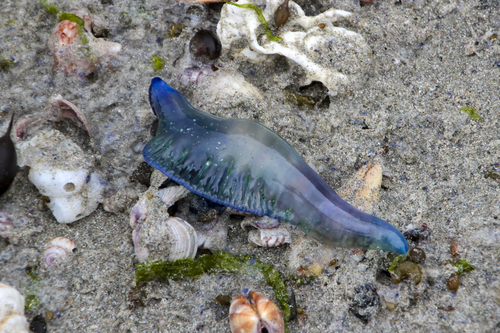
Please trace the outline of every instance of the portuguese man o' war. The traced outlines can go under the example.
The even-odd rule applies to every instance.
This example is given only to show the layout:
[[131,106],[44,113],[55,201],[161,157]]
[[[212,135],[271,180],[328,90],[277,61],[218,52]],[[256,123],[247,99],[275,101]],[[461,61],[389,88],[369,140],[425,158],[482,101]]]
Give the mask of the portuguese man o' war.
[[153,78],[149,91],[150,101],[153,111],[159,120],[159,127],[155,137],[144,147],[143,154],[146,162],[191,191],[210,200],[241,211],[272,218],[300,226],[308,235],[325,244],[335,247],[382,250],[402,254],[408,253],[408,245],[403,235],[394,227],[387,222],[358,210],[343,200],[300,156],[289,143],[266,127],[253,121],[241,119],[224,119],[203,112],[193,107],[181,94],[159,78]]

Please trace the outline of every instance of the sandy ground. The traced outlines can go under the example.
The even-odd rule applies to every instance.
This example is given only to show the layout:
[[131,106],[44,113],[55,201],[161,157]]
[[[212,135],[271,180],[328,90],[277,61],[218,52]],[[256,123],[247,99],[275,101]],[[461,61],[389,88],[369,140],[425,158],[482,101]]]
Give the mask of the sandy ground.
[[[125,187],[137,197],[147,187],[128,180],[143,158],[136,146],[151,139],[150,129],[154,118],[146,98],[151,77],[160,76],[187,96],[195,106],[220,116],[254,119],[267,125],[292,144],[333,188],[337,188],[368,160],[377,159],[384,164],[381,197],[374,207],[374,213],[408,234],[420,230],[424,237],[409,240],[410,247],[420,246],[427,255],[420,284],[407,280],[395,286],[386,273],[390,261],[385,252],[336,249],[330,255],[338,264],[300,286],[294,282],[291,258],[301,233],[293,229],[293,243],[276,248],[260,248],[248,245],[247,234],[235,221],[230,222],[227,251],[234,254],[253,254],[281,272],[289,292],[294,291],[298,304],[305,312],[289,323],[290,332],[437,332],[500,332],[500,91],[500,2],[496,0],[443,1],[437,0],[375,1],[373,5],[359,7],[358,0],[331,0],[299,1],[308,15],[315,15],[331,7],[354,12],[354,18],[339,24],[362,35],[373,51],[371,62],[361,83],[313,108],[296,104],[285,96],[285,87],[298,92],[302,70],[284,58],[274,57],[270,64],[260,65],[236,59],[226,50],[213,65],[240,73],[263,93],[263,101],[257,103],[232,97],[215,103],[209,101],[202,81],[183,83],[181,76],[191,62],[186,45],[199,28],[215,30],[222,5],[193,7],[170,0],[95,0],[51,2],[65,12],[87,7],[93,18],[95,35],[123,44],[123,52],[89,79],[67,76],[56,69],[47,41],[58,20],[36,1],[3,0],[0,4],[0,57],[14,61],[14,67],[0,72],[0,133],[4,133],[12,111],[18,119],[26,115],[43,113],[52,95],[59,94],[82,109],[86,115],[97,146],[93,150],[87,145],[86,152],[97,160],[107,182],[107,195]],[[258,277],[238,274],[206,274],[200,278],[149,282],[137,289],[134,284],[135,260],[128,214],[134,199],[119,213],[105,212],[101,206],[87,217],[70,224],[58,224],[22,168],[8,193],[0,198],[0,211],[7,213],[14,226],[9,238],[0,239],[0,281],[14,285],[24,296],[35,295],[41,303],[25,313],[29,319],[51,311],[55,317],[48,321],[48,332],[229,332],[228,308],[215,302],[217,295],[236,296],[247,289],[261,291],[274,298],[273,290]],[[48,241],[57,235],[74,239],[78,248],[65,262],[51,269],[45,267],[41,254]],[[477,269],[462,276],[457,294],[448,291],[446,281],[454,270],[451,265],[460,259],[467,260]],[[150,58],[156,54],[165,60],[165,68],[155,73]],[[169,37],[169,28],[177,22],[186,25],[178,37]],[[474,121],[460,108],[473,107],[482,119]],[[454,257],[449,250],[452,243],[458,246]],[[389,311],[386,301],[397,306]],[[314,94],[325,93],[315,87]]]

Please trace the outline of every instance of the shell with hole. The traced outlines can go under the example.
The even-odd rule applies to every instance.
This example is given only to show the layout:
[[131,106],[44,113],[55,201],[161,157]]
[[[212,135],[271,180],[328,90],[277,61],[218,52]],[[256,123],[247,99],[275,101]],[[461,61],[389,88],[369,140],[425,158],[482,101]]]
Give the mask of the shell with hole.
[[29,325],[24,315],[25,305],[25,300],[18,290],[4,283],[0,283],[0,332],[4,333],[13,332],[20,333],[29,332]]
[[28,178],[37,188],[56,219],[60,223],[70,223],[87,216],[95,210],[102,199],[103,186],[100,175],[94,171],[94,161],[72,140],[57,130],[45,128],[39,130],[30,138],[23,139],[18,141],[16,145],[19,153],[18,166],[30,166]]

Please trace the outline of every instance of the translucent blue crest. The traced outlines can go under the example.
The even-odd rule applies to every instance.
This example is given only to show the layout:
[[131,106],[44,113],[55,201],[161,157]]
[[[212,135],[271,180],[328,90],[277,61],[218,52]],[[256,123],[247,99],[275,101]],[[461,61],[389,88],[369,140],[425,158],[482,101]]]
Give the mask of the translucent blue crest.
[[308,234],[325,244],[337,247],[367,249],[378,249],[402,254],[408,251],[407,241],[398,230],[387,222],[358,210],[341,199],[335,192],[300,156],[285,140],[264,126],[253,121],[241,119],[223,119],[203,112],[191,106],[181,94],[159,78],[154,78],[149,89],[150,104],[159,120],[157,134],[145,147],[143,153],[146,162],[191,191],[212,201],[246,212],[267,216],[299,226]]

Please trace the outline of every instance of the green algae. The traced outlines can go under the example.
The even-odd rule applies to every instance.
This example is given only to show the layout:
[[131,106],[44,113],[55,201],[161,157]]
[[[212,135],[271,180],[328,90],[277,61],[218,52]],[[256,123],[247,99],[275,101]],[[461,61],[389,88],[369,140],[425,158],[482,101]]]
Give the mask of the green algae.
[[252,4],[238,4],[223,0],[223,2],[224,2],[229,5],[233,5],[242,8],[246,8],[253,9],[256,13],[260,22],[264,25],[266,29],[266,33],[269,39],[276,42],[280,41],[282,38],[273,35],[269,26],[261,10],[256,6]]
[[163,69],[165,65],[165,64],[164,60],[157,55],[153,55],[151,58],[151,63],[154,71],[157,72]]
[[40,300],[38,296],[36,295],[31,294],[26,296],[25,303],[26,310],[30,311],[35,309],[40,304]]
[[403,262],[407,260],[407,255],[405,254],[401,255],[399,255],[394,258],[390,265],[388,269],[389,272],[393,272],[398,266],[401,262]]
[[201,255],[197,260],[189,259],[183,259],[172,262],[161,261],[141,263],[136,264],[136,284],[147,281],[151,281],[157,278],[168,279],[180,279],[186,277],[193,278],[197,278],[206,273],[238,273],[251,274],[257,272],[261,274],[268,285],[272,287],[275,293],[276,299],[284,315],[285,322],[289,322],[291,315],[291,311],[289,305],[289,297],[284,283],[281,279],[278,272],[271,266],[262,262],[254,256],[250,255],[241,256],[237,256],[224,252],[218,252],[211,255]]
[[14,61],[0,57],[0,71],[7,71],[13,68],[14,66]]
[[468,261],[464,260],[460,260],[453,264],[453,267],[455,267],[458,269],[457,274],[459,276],[463,274],[464,272],[468,272],[467,273],[472,271],[475,270],[476,267],[469,263]]
[[471,107],[467,106],[465,106],[461,108],[461,111],[465,112],[471,119],[476,120],[480,120],[482,119],[479,114],[477,114],[475,109]]
[[47,0],[40,0],[40,2],[45,9],[52,13],[56,15],[60,21],[67,20],[77,23],[78,34],[81,41],[83,45],[87,45],[89,41],[85,33],[85,23],[83,19],[73,14],[62,12],[58,10],[55,6],[48,4]]

